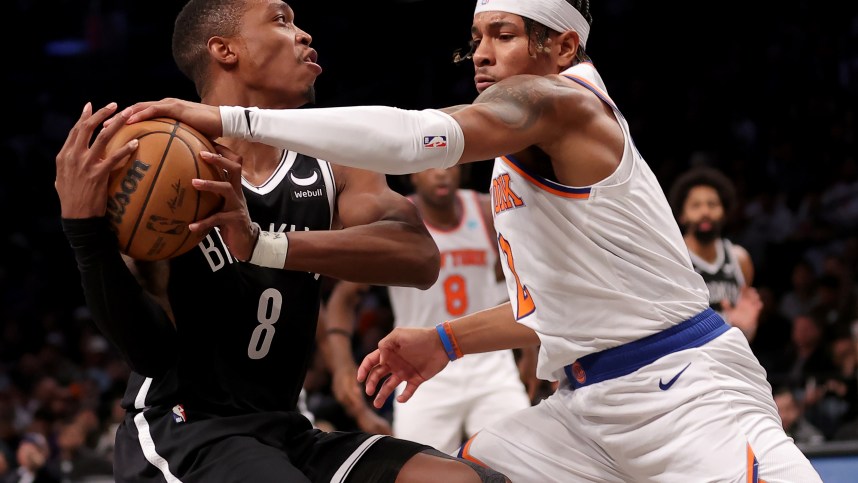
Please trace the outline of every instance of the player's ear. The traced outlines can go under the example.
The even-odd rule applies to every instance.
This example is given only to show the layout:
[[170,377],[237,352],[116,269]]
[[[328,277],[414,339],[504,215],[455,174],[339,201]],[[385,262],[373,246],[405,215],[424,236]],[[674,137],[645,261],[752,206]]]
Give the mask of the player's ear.
[[208,50],[211,56],[219,63],[234,64],[238,59],[238,55],[229,39],[218,36],[213,36],[207,43]]
[[558,35],[555,40],[559,46],[559,50],[557,63],[562,70],[573,65],[580,47],[580,39],[578,33],[573,30],[569,30]]

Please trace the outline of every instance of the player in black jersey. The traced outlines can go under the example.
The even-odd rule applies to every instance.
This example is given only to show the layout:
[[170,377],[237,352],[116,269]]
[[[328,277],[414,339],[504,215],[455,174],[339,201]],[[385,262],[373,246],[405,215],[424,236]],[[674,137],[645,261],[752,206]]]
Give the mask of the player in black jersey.
[[729,323],[741,329],[749,340],[753,340],[757,330],[759,313],[762,308],[762,302],[756,290],[752,287],[754,272],[753,263],[747,250],[722,236],[728,214],[732,212],[735,204],[735,190],[731,181],[721,171],[704,165],[687,171],[675,180],[670,192],[670,200],[674,213],[684,233],[684,239],[688,248],[695,271],[701,274],[709,290],[711,307],[722,314]]
[[[320,299],[319,275],[365,283],[429,287],[436,279],[440,262],[437,249],[412,204],[389,188],[383,175],[330,165],[322,160],[245,141],[227,141],[206,158],[227,171],[229,182],[194,184],[198,189],[216,191],[227,197],[223,211],[191,228],[202,231],[229,219],[231,228],[213,229],[194,251],[162,263],[125,265],[105,217],[108,171],[135,147],[131,143],[113,153],[104,152],[106,143],[126,118],[112,104],[93,113],[88,103],[58,156],[56,188],[61,202],[64,229],[77,259],[86,298],[98,327],[122,352],[133,371],[123,403],[128,413],[116,436],[116,481],[288,482],[507,481],[502,475],[463,460],[452,459],[426,446],[389,437],[359,433],[325,433],[315,429],[296,407],[313,347]],[[172,49],[179,67],[193,80],[204,103],[292,108],[314,101],[313,83],[320,71],[309,35],[295,26],[292,8],[278,0],[190,0],[177,18]],[[287,232],[288,248],[274,258],[261,256],[252,247],[256,237],[269,236],[282,240]],[[90,146],[94,132],[107,122]],[[157,298],[160,286],[167,296]]]

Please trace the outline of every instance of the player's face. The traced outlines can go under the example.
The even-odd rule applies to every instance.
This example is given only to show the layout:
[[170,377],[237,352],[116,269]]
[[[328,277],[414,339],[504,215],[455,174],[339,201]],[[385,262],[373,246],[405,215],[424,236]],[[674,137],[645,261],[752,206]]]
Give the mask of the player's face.
[[416,194],[426,203],[437,207],[452,207],[456,196],[456,192],[460,183],[460,166],[455,166],[447,169],[430,169],[412,175],[411,180],[414,185]]
[[322,71],[321,67],[316,63],[317,55],[314,49],[309,48],[313,38],[294,24],[294,12],[287,4],[279,0],[249,0],[248,9],[243,17],[239,35],[240,55],[238,63],[239,75],[250,90],[261,93],[269,107],[296,107],[315,100],[314,85],[316,78]]
[[708,242],[720,237],[724,221],[724,211],[722,202],[716,189],[709,186],[696,186],[690,190],[684,204],[682,216],[680,221],[687,231],[693,233],[697,239],[703,242]]
[[475,15],[472,27],[472,41],[474,45],[473,60],[475,68],[475,82],[477,91],[481,93],[496,82],[516,74],[531,74],[538,75],[557,74],[556,65],[548,54],[537,52],[537,46],[531,44],[530,39],[525,29],[523,17],[515,14],[489,11]]

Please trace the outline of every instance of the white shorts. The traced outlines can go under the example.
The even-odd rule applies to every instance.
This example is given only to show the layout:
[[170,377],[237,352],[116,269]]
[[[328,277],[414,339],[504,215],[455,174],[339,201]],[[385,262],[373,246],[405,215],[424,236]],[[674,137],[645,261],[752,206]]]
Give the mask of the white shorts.
[[[456,454],[463,441],[484,427],[514,412],[525,409],[531,406],[511,351],[467,355],[461,359],[451,363],[440,373],[421,385],[409,401],[405,403],[394,402],[393,432],[396,437],[429,445],[447,454]],[[404,384],[397,388],[397,394],[403,389]]]
[[807,459],[783,430],[765,373],[739,330],[733,328],[703,346],[671,353],[629,374],[573,390],[566,383],[552,396],[535,406],[483,429],[462,448],[461,455],[496,469],[517,483],[623,482],[752,482],[756,481],[801,483],[822,482]]

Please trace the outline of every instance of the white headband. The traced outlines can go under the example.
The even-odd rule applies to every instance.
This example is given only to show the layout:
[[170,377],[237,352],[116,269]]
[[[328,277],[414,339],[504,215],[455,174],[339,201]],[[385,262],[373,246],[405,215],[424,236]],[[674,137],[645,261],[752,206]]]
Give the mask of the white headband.
[[590,30],[590,26],[580,12],[565,0],[478,0],[474,14],[489,11],[501,11],[516,14],[531,19],[560,33],[570,30],[575,30],[579,35],[579,42],[582,47],[586,47],[586,43]]

